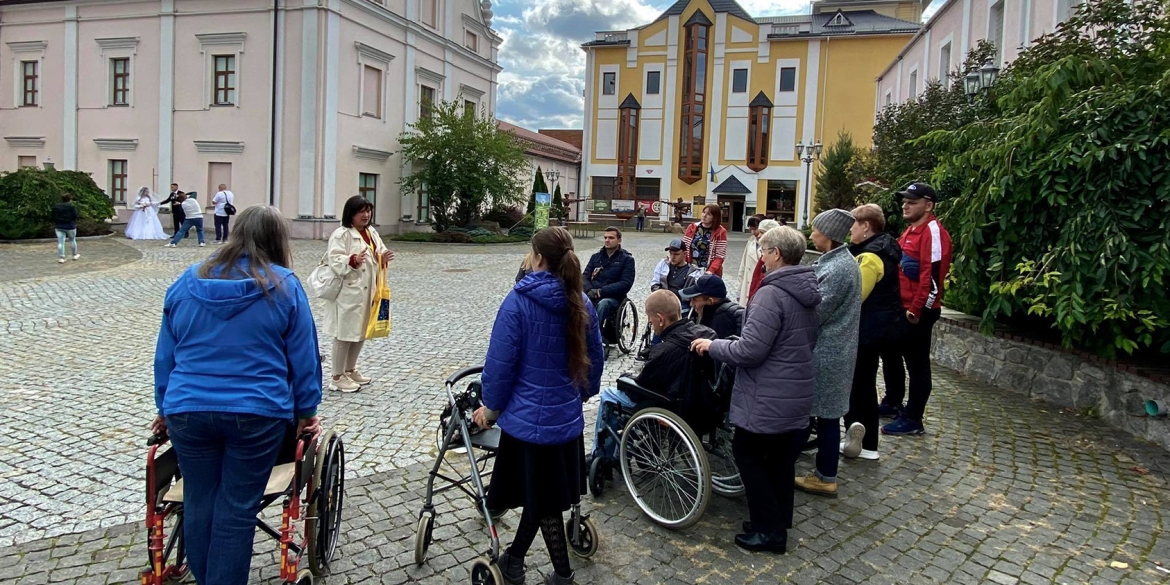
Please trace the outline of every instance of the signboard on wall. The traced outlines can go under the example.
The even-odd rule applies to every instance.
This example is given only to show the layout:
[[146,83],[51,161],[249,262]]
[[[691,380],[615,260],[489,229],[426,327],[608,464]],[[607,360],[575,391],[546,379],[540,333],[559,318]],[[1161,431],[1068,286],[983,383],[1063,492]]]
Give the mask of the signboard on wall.
[[589,208],[595,212],[608,212],[610,208],[608,200],[592,200],[593,205]]
[[663,205],[661,201],[651,200],[640,200],[636,202],[638,207],[645,210],[648,215],[659,215]]
[[635,210],[635,201],[631,200],[611,200],[611,208],[614,213],[633,213]]

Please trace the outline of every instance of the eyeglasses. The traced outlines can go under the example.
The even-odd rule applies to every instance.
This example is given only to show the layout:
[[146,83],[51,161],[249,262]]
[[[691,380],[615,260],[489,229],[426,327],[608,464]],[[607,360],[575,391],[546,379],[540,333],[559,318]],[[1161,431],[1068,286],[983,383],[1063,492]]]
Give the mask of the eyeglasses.
[[760,249],[764,252],[778,251],[778,248],[774,247],[769,247]]

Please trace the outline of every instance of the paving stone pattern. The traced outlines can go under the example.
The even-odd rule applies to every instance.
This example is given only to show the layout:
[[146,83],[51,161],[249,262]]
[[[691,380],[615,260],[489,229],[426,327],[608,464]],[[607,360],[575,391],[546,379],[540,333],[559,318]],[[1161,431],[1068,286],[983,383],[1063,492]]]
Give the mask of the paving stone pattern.
[[[881,462],[845,461],[840,472],[841,496],[836,501],[797,494],[796,524],[787,556],[748,555],[730,543],[747,509],[742,499],[716,499],[698,525],[682,533],[663,530],[644,519],[622,486],[584,504],[601,530],[601,551],[589,561],[573,560],[581,583],[1164,583],[1170,575],[1157,570],[1156,563],[1170,564],[1170,537],[1165,536],[1170,455],[1090,419],[938,369],[925,437],[883,439]],[[152,351],[162,292],[184,266],[210,253],[209,249],[133,245],[143,259],[96,273],[0,283],[0,393],[5,399],[5,436],[0,458],[0,539],[0,583],[134,583],[146,559],[140,490],[143,429],[154,408],[150,396]],[[466,498],[442,499],[429,562],[420,568],[413,565],[413,541],[425,475],[434,455],[434,427],[441,404],[441,378],[482,357],[492,314],[508,287],[524,247],[401,247],[393,274],[395,326],[391,339],[371,344],[362,357],[363,369],[378,380],[372,389],[353,395],[329,394],[322,409],[327,425],[344,430],[350,457],[342,545],[327,583],[466,583],[468,563],[488,547],[483,524]],[[276,584],[275,542],[258,537],[252,582]],[[661,255],[662,235],[626,237],[644,272]],[[323,250],[319,242],[296,242],[297,266],[305,273]],[[550,568],[539,538],[530,558],[530,583]],[[607,379],[634,366],[624,357],[607,366]],[[518,516],[505,517],[501,538],[507,544]],[[641,298],[646,285],[640,277],[636,290]]]

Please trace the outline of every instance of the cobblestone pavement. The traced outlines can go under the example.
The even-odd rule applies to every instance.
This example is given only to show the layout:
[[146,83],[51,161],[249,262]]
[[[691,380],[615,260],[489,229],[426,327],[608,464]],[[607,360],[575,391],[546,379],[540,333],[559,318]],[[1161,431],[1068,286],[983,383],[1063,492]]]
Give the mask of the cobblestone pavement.
[[[797,515],[788,556],[747,555],[729,543],[746,511],[743,500],[717,498],[697,526],[673,533],[650,524],[620,486],[583,504],[600,528],[602,550],[589,561],[574,560],[581,583],[907,583],[1164,583],[1170,576],[1155,565],[1170,564],[1170,537],[1163,535],[1170,512],[1170,455],[1087,418],[938,371],[925,437],[884,439],[881,462],[845,461],[840,472],[841,498],[832,501],[797,493]],[[132,583],[146,561],[145,536],[140,520],[144,426],[151,414],[151,361],[161,293],[183,267],[213,250],[135,245],[143,259],[101,272],[0,282],[0,392],[5,404],[4,438],[0,451],[0,547],[0,583]],[[492,315],[512,279],[524,247],[402,247],[391,280],[394,291],[394,334],[363,352],[362,367],[378,380],[370,391],[349,395],[329,394],[322,409],[327,425],[344,430],[349,456],[346,513],[340,554],[326,583],[466,582],[468,562],[485,551],[488,537],[465,499],[441,503],[429,563],[413,566],[413,541],[426,470],[432,460],[442,378],[482,357]],[[253,583],[276,583],[275,543],[258,538]],[[645,275],[668,235],[627,236]],[[319,242],[296,242],[297,265],[303,271],[314,265],[323,247]],[[542,546],[535,545],[529,570],[549,570]],[[607,366],[607,379],[634,366],[624,357]],[[501,540],[508,542],[517,517],[505,517]],[[639,278],[636,297],[644,297],[645,282]]]

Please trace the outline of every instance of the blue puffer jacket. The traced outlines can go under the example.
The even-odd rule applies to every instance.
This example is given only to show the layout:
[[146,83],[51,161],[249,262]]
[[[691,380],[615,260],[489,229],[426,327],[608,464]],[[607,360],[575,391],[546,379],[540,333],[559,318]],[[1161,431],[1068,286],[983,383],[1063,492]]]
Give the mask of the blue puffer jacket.
[[565,333],[569,304],[560,280],[549,272],[537,272],[524,277],[506,297],[496,317],[482,374],[483,402],[489,409],[502,412],[496,422],[503,431],[523,441],[545,445],[558,445],[581,437],[584,429],[582,402],[598,393],[604,362],[600,333],[594,308],[586,298],[585,303],[590,316],[586,340],[591,366],[587,384],[583,389],[574,385],[569,375]]

